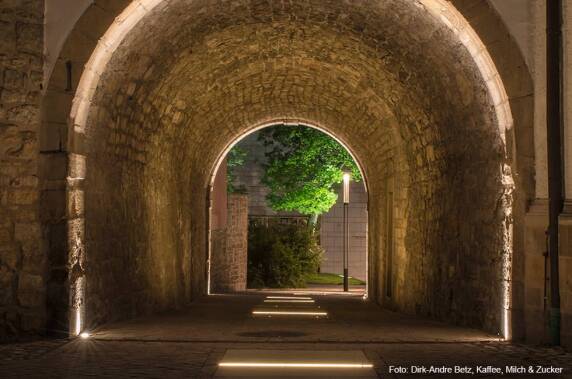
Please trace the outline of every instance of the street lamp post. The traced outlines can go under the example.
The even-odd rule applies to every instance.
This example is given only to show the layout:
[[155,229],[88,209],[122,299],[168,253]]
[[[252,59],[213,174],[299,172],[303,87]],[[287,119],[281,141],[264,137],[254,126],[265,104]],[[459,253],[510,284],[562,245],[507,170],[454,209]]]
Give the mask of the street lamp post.
[[344,269],[343,276],[343,282],[344,292],[349,292],[349,278],[348,274],[349,252],[349,226],[348,217],[349,197],[349,193],[350,173],[343,173],[343,221],[344,225],[343,242],[343,263]]

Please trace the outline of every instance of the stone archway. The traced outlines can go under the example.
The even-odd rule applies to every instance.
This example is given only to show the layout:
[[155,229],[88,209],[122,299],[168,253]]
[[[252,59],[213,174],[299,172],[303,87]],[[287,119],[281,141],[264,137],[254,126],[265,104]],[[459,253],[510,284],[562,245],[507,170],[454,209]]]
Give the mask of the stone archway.
[[[456,232],[441,239],[434,237],[447,228],[439,222],[464,212],[474,213],[470,199],[479,192],[477,188],[461,193],[457,187],[468,183],[491,183],[481,208],[510,209],[511,171],[515,169],[516,153],[506,148],[505,130],[514,132],[502,81],[481,42],[466,23],[451,24],[451,20],[464,21],[447,2],[416,2],[398,1],[354,7],[348,5],[312,3],[305,8],[294,5],[268,9],[238,4],[231,17],[221,8],[201,2],[133,2],[103,38],[87,66],[75,97],[70,134],[69,210],[72,301],[73,314],[81,314],[85,302],[103,313],[87,315],[90,323],[183,304],[204,290],[200,277],[204,255],[204,199],[193,202],[180,190],[181,184],[199,194],[206,185],[206,161],[214,162],[213,152],[252,125],[277,118],[300,118],[330,126],[334,132],[369,159],[364,167],[372,181],[370,227],[371,267],[380,267],[383,260],[383,205],[388,183],[393,181],[401,206],[396,214],[401,217],[397,254],[404,269],[396,279],[402,292],[393,299],[382,298],[380,270],[375,271],[378,301],[394,309],[430,315],[440,319],[498,330],[507,308],[508,276],[504,272],[511,268],[494,253],[502,250],[507,259],[513,249],[508,214],[480,215],[471,221],[490,229],[478,231],[459,225],[448,226]],[[175,281],[155,288],[126,289],[125,295],[114,293],[121,305],[105,299],[104,280],[94,280],[85,294],[83,277],[108,268],[99,258],[100,269],[88,266],[99,257],[88,252],[121,249],[132,250],[150,234],[132,227],[136,219],[158,220],[166,211],[173,225],[191,231],[172,250],[185,252],[174,260],[183,271],[165,267]],[[489,244],[474,263],[479,267],[492,260],[490,270],[472,270],[458,262],[467,257],[479,232]],[[130,215],[128,209],[115,206],[128,199],[109,198],[110,188],[140,188],[144,182],[149,193],[130,197],[131,207],[141,213]],[[145,202],[145,197],[167,193],[165,183],[176,183],[163,203],[177,199],[183,208],[166,210]],[[174,48],[176,39],[161,47],[160,33],[142,39],[144,27],[173,37],[184,34],[188,44]],[[487,147],[466,149],[461,139],[482,140]],[[452,289],[456,285],[475,296],[464,303]],[[478,286],[478,280],[493,280],[497,284],[490,294]],[[187,27],[182,34],[168,18],[184,17]],[[409,24],[428,32],[409,36],[405,31]],[[421,300],[428,289],[443,294],[438,298]],[[105,230],[106,220],[120,221],[115,231]],[[105,160],[112,156],[129,163],[119,167]],[[472,283],[458,282],[463,269],[470,274]],[[92,205],[105,203],[112,213],[99,212]],[[168,166],[188,161],[178,172],[169,172]],[[475,318],[461,309],[467,306],[479,309]],[[201,179],[191,183],[182,170]],[[156,238],[173,240],[164,230]],[[526,188],[517,183],[517,193],[528,193]],[[436,9],[442,11],[446,21],[436,18]],[[148,282],[162,275],[148,272]],[[84,238],[84,202],[86,215],[87,234]],[[184,209],[191,209],[191,218],[183,217]],[[185,137],[177,135],[176,126],[185,131]],[[445,245],[445,257],[435,253]],[[129,253],[125,262],[131,263],[135,253]],[[441,98],[431,98],[430,93],[441,93]],[[132,293],[146,293],[136,300]],[[187,6],[190,12],[176,13]],[[207,62],[218,62],[211,68]]]
[[[246,289],[246,271],[247,257],[245,248],[239,248],[234,255],[231,251],[231,256],[225,257],[223,251],[225,236],[224,227],[214,236],[213,223],[219,224],[218,220],[226,216],[215,215],[215,202],[219,202],[217,212],[227,209],[219,203],[230,201],[230,199],[222,198],[220,193],[222,186],[226,192],[227,183],[220,175],[221,165],[226,165],[226,161],[229,151],[243,140],[252,134],[268,127],[276,127],[301,126],[318,130],[339,143],[349,154],[357,166],[362,178],[363,188],[367,195],[368,189],[368,181],[359,158],[350,146],[329,131],[327,127],[313,124],[303,120],[295,119],[279,119],[249,128],[246,132],[228,144],[218,156],[211,170],[206,196],[207,200],[208,235],[207,240],[208,259],[207,276],[207,294],[213,293],[213,288],[220,289],[224,292],[233,292],[239,287],[241,291]],[[234,197],[232,201],[233,204],[243,203],[242,208],[249,211],[248,203],[252,200],[246,195],[242,194]],[[368,256],[366,246],[365,261],[365,273],[367,273]],[[228,268],[237,260],[241,261],[240,266]],[[222,287],[216,284],[217,277],[225,283]],[[213,262],[215,249],[218,253],[218,262]],[[366,283],[364,295],[367,299],[367,278],[364,278]],[[217,265],[215,274],[213,270],[213,264]],[[226,176],[226,166],[222,174]],[[238,232],[239,237],[244,234]],[[365,229],[367,230],[367,221]],[[222,223],[226,224],[226,220]]]

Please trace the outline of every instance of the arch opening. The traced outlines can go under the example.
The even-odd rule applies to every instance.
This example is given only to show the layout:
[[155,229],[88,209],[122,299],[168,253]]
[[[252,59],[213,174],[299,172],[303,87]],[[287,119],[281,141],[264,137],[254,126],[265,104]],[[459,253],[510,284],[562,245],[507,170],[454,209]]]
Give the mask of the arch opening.
[[[261,131],[279,127],[297,127],[310,128],[318,131],[337,143],[348,153],[359,172],[358,181],[352,185],[353,191],[357,190],[352,201],[352,222],[348,220],[348,254],[347,263],[357,261],[350,270],[350,275],[359,276],[356,281],[365,281],[364,295],[367,299],[367,237],[364,245],[349,242],[354,238],[360,238],[362,233],[367,235],[367,179],[360,162],[351,148],[326,128],[296,119],[269,122],[255,126],[231,142],[218,158],[211,172],[207,197],[209,201],[209,217],[207,293],[212,294],[214,286],[223,292],[242,291],[248,289],[246,273],[247,253],[252,254],[245,244],[237,249],[226,251],[216,251],[217,263],[213,260],[215,247],[222,245],[221,241],[230,237],[225,233],[217,233],[217,237],[213,237],[214,230],[219,227],[213,224],[226,224],[220,228],[226,229],[227,220],[232,218],[232,225],[228,225],[229,229],[239,229],[237,239],[249,236],[251,232],[251,224],[258,224],[262,221],[267,227],[270,220],[297,224],[301,221],[309,222],[309,216],[298,211],[290,211],[282,212],[271,207],[266,198],[269,190],[263,182],[264,166],[267,162],[263,142],[254,140],[242,148],[246,158],[241,164],[246,166],[231,178],[226,171],[227,160],[232,149],[238,146],[248,138],[253,137]],[[343,244],[343,232],[331,232],[331,228],[340,229],[347,220],[339,218],[335,209],[343,206],[343,196],[341,184],[332,186],[338,197],[329,209],[320,214],[321,221],[315,231],[317,242],[323,253],[317,271],[324,273],[343,273],[345,258],[344,253],[338,245]],[[227,179],[248,186],[238,193],[247,199],[242,204],[241,210],[246,216],[247,225],[236,220],[236,216],[227,211],[229,200],[226,194],[229,183]],[[213,281],[214,272],[226,284],[222,286]],[[233,204],[238,199],[232,198]],[[236,257],[241,257],[239,264]],[[321,154],[329,154],[326,150]],[[330,223],[324,226],[323,222]]]
[[[249,13],[241,2],[227,18],[218,3],[190,2],[134,1],[101,40],[82,76],[71,111],[68,184],[71,290],[74,330],[115,319],[184,305],[206,291],[207,224],[205,192],[221,152],[254,126],[278,120],[308,120],[309,124],[324,125],[356,152],[368,180],[369,203],[370,297],[388,308],[482,328],[509,336],[510,280],[512,245],[512,162],[505,138],[513,123],[501,79],[478,37],[449,3],[438,1],[396,1],[358,5],[311,2],[304,10],[292,5]],[[387,199],[390,193],[395,198],[396,263],[401,268],[395,279],[396,296],[387,300],[382,267],[386,238]],[[120,294],[105,283],[111,278],[119,280]],[[115,265],[131,267],[123,279]],[[496,283],[492,288],[482,288],[484,283]],[[415,24],[416,35],[407,32]]]

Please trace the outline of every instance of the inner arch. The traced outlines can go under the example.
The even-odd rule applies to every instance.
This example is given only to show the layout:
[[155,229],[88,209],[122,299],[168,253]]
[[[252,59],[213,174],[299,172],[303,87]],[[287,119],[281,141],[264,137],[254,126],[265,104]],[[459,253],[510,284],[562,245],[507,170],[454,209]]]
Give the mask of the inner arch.
[[[368,180],[369,201],[370,298],[389,308],[508,334],[505,330],[511,234],[512,182],[504,135],[511,122],[502,84],[487,52],[463,19],[442,1],[374,1],[358,5],[316,0],[301,4],[257,5],[237,0],[230,14],[219,1],[134,1],[101,40],[82,77],[72,111],[70,197],[85,204],[85,213],[69,231],[76,248],[71,255],[77,269],[71,279],[73,304],[91,325],[134,315],[182,306],[206,291],[207,226],[205,193],[222,151],[254,126],[291,118],[323,126],[353,150]],[[383,265],[386,255],[387,198],[391,194],[395,201],[395,260],[398,270],[391,299],[384,295]],[[110,278],[119,282],[122,292],[108,285]],[[85,176],[76,173],[85,161]],[[130,267],[125,273],[117,267]]]

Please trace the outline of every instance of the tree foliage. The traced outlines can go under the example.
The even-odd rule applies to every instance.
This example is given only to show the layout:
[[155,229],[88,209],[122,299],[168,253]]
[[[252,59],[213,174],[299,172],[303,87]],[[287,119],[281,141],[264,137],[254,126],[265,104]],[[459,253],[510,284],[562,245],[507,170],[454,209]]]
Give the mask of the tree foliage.
[[354,181],[360,181],[361,177],[358,167],[346,149],[335,140],[321,131],[306,126],[290,126],[278,125],[262,130],[259,136],[267,148],[265,170],[262,181],[270,190],[267,199],[271,207],[276,210],[287,211],[296,211],[303,214],[316,216],[326,212],[334,205],[338,196],[334,190],[335,185],[341,182],[344,170],[350,170]]

